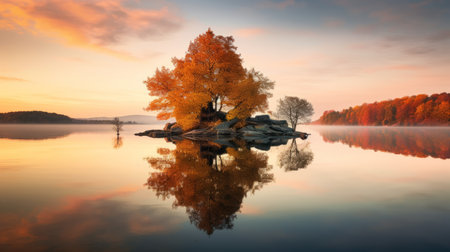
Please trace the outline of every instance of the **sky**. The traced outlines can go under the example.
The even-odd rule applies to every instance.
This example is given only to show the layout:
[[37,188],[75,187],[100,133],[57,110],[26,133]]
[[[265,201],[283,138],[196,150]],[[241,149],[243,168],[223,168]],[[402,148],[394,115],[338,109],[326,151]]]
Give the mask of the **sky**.
[[298,96],[311,102],[315,110],[314,120],[326,110],[341,110],[355,105],[413,95],[450,92],[450,0],[397,0],[393,1],[345,0],[263,0],[259,1],[155,0],[103,0],[99,1],[65,0],[0,0],[0,112],[38,110],[64,114],[77,118],[101,116],[117,116],[139,114],[156,115],[143,110],[153,98],[149,96],[143,81],[161,66],[172,67],[171,58],[183,58],[190,42],[210,28],[218,35],[233,36],[245,68],[254,68],[276,83],[270,101],[270,110],[276,110],[277,101],[284,96]]

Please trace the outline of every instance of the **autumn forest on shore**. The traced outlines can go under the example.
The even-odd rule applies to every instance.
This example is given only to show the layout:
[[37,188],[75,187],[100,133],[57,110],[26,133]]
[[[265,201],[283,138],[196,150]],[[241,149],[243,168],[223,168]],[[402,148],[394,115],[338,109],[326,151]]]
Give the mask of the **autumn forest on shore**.
[[335,125],[353,125],[378,126],[450,126],[450,93],[442,93],[440,94],[411,96],[367,104],[351,107],[340,112],[332,110],[326,111],[323,114],[314,124]]

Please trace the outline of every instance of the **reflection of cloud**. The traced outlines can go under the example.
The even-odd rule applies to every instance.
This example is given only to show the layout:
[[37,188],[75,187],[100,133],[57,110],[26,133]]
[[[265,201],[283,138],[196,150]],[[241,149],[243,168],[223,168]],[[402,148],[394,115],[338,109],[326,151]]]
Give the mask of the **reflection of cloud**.
[[316,185],[311,184],[304,181],[292,180],[286,179],[285,181],[284,179],[278,181],[278,185],[286,187],[292,190],[298,191],[303,193],[304,192],[324,193],[325,189]]
[[9,81],[22,82],[26,82],[29,81],[21,78],[20,78],[8,76],[0,76],[0,81]]
[[82,248],[83,244],[90,244],[94,243],[102,247],[108,247],[113,242],[115,247],[131,236],[149,234],[157,232],[164,232],[172,229],[179,224],[181,220],[168,215],[164,209],[148,206],[134,205],[111,199],[114,197],[136,191],[134,188],[125,188],[114,192],[83,198],[69,198],[67,204],[55,209],[44,210],[34,215],[25,217],[14,214],[6,214],[0,215],[0,245],[7,245],[9,249],[15,250],[30,249],[46,250],[50,248],[69,248],[76,251]]
[[69,44],[88,48],[122,57],[130,57],[124,53],[116,51],[108,47],[121,41],[123,37],[130,35],[141,38],[152,37],[158,37],[178,29],[181,25],[181,19],[174,15],[166,6],[158,10],[138,9],[133,9],[124,5],[123,1],[118,0],[104,1],[79,1],[71,0],[65,1],[47,0],[39,1],[17,0],[2,0],[0,7],[0,29],[6,29],[20,31],[42,32],[62,39]]
[[246,204],[244,204],[242,208],[240,210],[241,213],[245,215],[259,215],[263,214],[262,210],[260,208]]

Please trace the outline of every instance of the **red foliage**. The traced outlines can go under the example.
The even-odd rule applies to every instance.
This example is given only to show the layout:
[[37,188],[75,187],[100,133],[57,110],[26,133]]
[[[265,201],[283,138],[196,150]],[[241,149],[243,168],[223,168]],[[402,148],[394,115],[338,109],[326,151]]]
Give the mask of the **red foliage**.
[[335,125],[369,125],[373,126],[382,125],[439,125],[450,126],[450,93],[442,93],[440,94],[434,94],[430,96],[425,95],[421,95],[399,98],[392,100],[385,101],[368,104],[365,103],[359,106],[351,107],[340,112],[332,111],[325,111],[316,123],[320,124]]

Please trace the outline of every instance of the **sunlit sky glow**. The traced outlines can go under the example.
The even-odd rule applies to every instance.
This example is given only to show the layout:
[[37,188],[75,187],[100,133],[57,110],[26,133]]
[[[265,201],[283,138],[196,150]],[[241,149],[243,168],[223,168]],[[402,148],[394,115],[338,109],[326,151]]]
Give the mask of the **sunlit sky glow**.
[[276,83],[270,103],[270,109],[274,110],[278,99],[286,95],[304,97],[314,105],[317,119],[324,110],[333,109],[339,110],[354,105],[410,95],[448,92],[450,75],[450,0],[430,0],[362,1],[358,0],[272,1],[178,1],[110,0],[99,1],[55,0],[0,0],[0,112],[27,110],[40,110],[65,114],[75,117],[110,116],[133,114],[153,114],[142,110],[151,100],[142,81],[153,74],[157,67],[170,66],[171,57],[183,57],[190,41],[210,27],[216,34],[234,37],[245,67],[259,70]]

